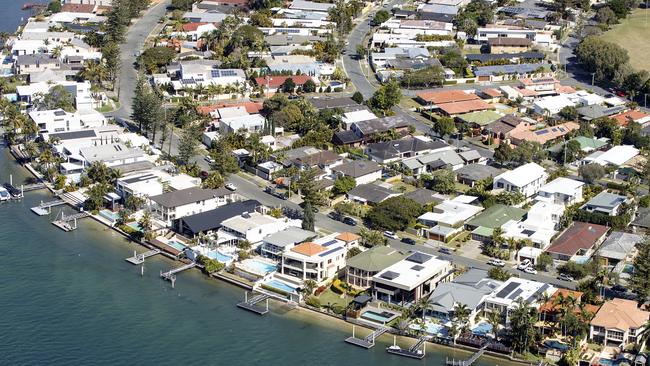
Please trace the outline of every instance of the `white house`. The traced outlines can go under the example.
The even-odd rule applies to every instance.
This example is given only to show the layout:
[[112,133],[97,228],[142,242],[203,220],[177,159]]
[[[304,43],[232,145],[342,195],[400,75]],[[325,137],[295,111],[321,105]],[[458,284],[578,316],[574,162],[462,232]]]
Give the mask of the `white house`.
[[517,306],[517,302],[520,298],[524,300],[533,307],[537,308],[541,305],[539,299],[541,295],[546,294],[550,296],[556,291],[555,287],[549,284],[515,277],[511,277],[498,288],[489,296],[484,300],[485,312],[494,312],[500,314],[506,319],[506,323],[508,323],[510,314]]
[[163,185],[159,177],[151,172],[144,172],[120,178],[116,182],[116,191],[125,201],[129,196],[142,197],[149,197],[163,194]]
[[203,189],[195,187],[181,190],[173,191],[150,197],[150,206],[154,217],[160,220],[168,226],[171,226],[174,221],[183,217],[211,210],[224,205],[235,199],[235,194],[231,191],[225,188],[213,189]]
[[358,245],[359,236],[349,233],[334,233],[324,237],[320,238],[311,242],[305,242],[294,247],[282,254],[280,269],[281,274],[295,278],[297,278],[302,281],[311,280],[320,283],[330,280],[341,270],[346,267],[346,255],[348,250],[353,247]]
[[517,240],[529,240],[535,248],[546,249],[550,244],[552,239],[557,232],[560,220],[564,212],[564,205],[548,202],[544,202],[538,201],[532,206],[528,212],[525,220],[521,221],[517,221],[511,220],[505,223],[502,227],[503,232],[502,236],[506,238],[511,238]]
[[473,217],[483,210],[483,207],[478,206],[462,202],[462,195],[460,200],[458,198],[444,201],[434,207],[432,212],[427,212],[417,218],[419,222],[429,227],[424,233],[427,238],[447,242],[445,241],[462,230],[465,222]]
[[584,165],[594,163],[604,166],[610,165],[615,166],[619,166],[624,164],[639,154],[639,150],[633,146],[629,145],[617,145],[606,151],[596,151],[584,158],[581,163]]
[[539,190],[535,199],[544,202],[548,202],[568,206],[583,201],[583,187],[585,183],[568,178],[560,177],[542,186]]
[[371,290],[373,298],[390,303],[397,303],[401,304],[414,303],[434,291],[438,284],[444,282],[449,282],[453,277],[453,267],[451,262],[420,252],[415,252],[406,258],[386,268],[373,276]]
[[40,133],[46,133],[72,131],[81,129],[101,127],[107,124],[106,118],[100,113],[95,111],[85,111],[84,113],[76,112],[67,112],[62,109],[57,109],[53,110],[33,111],[29,113],[29,117],[35,122],[38,127]]
[[262,131],[265,122],[265,118],[259,114],[252,114],[243,116],[227,118],[222,118],[219,123],[220,125],[220,132],[223,134],[233,133],[243,129],[247,132],[252,133],[258,133]]
[[73,157],[81,160],[81,161],[84,166],[88,166],[94,162],[101,162],[110,167],[133,163],[147,160],[146,155],[140,148],[130,148],[121,143],[111,143],[102,145],[83,147],[79,149],[79,157]]
[[317,237],[319,235],[313,231],[305,230],[299,227],[288,227],[288,228],[265,237],[261,246],[260,247],[260,254],[264,257],[275,259],[280,259],[283,253],[289,250],[295,246],[309,239]]
[[291,227],[300,227],[302,221],[298,220],[292,220],[285,218],[277,218],[257,212],[250,212],[236,216],[222,222],[221,227],[218,232],[219,238],[230,238],[231,244],[236,244],[236,242],[246,240],[255,245],[259,244],[267,236],[281,231]]
[[526,197],[532,197],[542,186],[548,177],[548,175],[543,167],[535,163],[528,163],[513,170],[507,171],[495,177],[494,176],[493,185],[494,189],[503,190],[510,192],[517,192],[521,193]]

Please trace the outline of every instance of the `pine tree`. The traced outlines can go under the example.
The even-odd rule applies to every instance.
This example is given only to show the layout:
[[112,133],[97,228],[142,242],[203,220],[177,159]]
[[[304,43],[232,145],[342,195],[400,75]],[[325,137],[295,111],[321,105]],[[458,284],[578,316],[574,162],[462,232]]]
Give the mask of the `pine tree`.
[[638,253],[634,260],[634,271],[630,280],[630,287],[634,293],[638,295],[638,302],[641,304],[647,301],[650,297],[650,235],[646,235],[641,243],[638,244]]
[[314,231],[314,214],[313,207],[310,201],[305,201],[303,209],[302,229],[312,231]]

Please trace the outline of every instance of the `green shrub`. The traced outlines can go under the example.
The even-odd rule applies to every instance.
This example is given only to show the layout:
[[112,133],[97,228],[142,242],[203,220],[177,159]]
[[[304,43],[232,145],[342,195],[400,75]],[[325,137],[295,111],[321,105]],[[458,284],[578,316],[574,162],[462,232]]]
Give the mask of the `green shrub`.
[[331,287],[332,291],[338,294],[343,294],[347,291],[343,288],[342,283],[339,279],[337,279],[333,281]]
[[306,304],[316,308],[320,308],[322,306],[319,299],[314,296],[309,296],[305,301]]

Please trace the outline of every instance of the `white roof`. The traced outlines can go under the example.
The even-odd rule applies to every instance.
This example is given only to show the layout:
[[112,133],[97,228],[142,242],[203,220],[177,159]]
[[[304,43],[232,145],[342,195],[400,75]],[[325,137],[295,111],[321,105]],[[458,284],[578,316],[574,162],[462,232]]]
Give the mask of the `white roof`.
[[540,256],[544,251],[542,249],[533,247],[524,247],[518,251],[518,256],[521,257],[532,258],[536,258]]
[[537,304],[538,300],[537,299],[541,293],[547,293],[549,296],[557,290],[554,286],[540,282],[515,277],[511,277],[494,291],[486,300],[486,301],[507,306],[516,306],[515,303],[517,299],[522,298],[531,304]]
[[552,194],[559,193],[567,195],[573,195],[575,191],[585,184],[582,182],[578,181],[568,178],[563,177],[559,177],[541,187],[539,191],[542,192],[547,192]]
[[419,220],[444,224],[448,226],[454,226],[458,223],[464,222],[483,210],[483,207],[476,206],[461,202],[447,200],[449,201],[444,201],[434,207],[434,212],[428,212],[418,217]]
[[281,221],[280,219],[276,219],[270,216],[262,214],[255,212],[244,215],[240,215],[229,219],[222,222],[222,226],[228,228],[240,233],[245,233],[248,231],[264,225],[275,223]]
[[[441,273],[452,264],[449,261],[443,260],[427,254],[416,252],[408,257],[390,266],[373,276],[373,281],[385,284],[409,291],[429,280],[436,275]],[[410,260],[414,256],[429,258],[422,263]]]
[[219,115],[220,118],[230,118],[237,117],[248,116],[249,114],[244,106],[235,106],[237,107],[232,107],[218,108],[217,111]]
[[513,170],[507,171],[495,177],[494,181],[500,180],[504,180],[508,182],[512,185],[519,187],[523,187],[537,179],[538,179],[545,174],[545,169],[539,165],[535,163],[528,163],[517,168]]
[[365,109],[344,113],[343,120],[344,122],[348,123],[352,123],[376,119],[377,117],[375,114]]
[[629,145],[619,145],[613,147],[605,152],[597,151],[584,158],[587,163],[596,163],[602,165],[612,165],[619,166],[624,164],[639,154],[639,150],[633,146]]
[[242,128],[247,129],[252,126],[260,126],[264,124],[264,118],[259,114],[251,114],[253,115],[248,115],[236,117],[228,118],[221,118],[220,123],[227,125],[232,129],[236,131]]

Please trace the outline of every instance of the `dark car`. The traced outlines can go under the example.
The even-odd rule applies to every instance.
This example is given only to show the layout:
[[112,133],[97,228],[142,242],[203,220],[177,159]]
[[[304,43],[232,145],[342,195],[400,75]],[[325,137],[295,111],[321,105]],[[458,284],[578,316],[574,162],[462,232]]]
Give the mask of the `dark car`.
[[209,176],[209,172],[205,171],[201,171],[200,173],[200,177],[203,179],[207,178]]
[[357,226],[357,221],[350,217],[345,217],[342,222],[348,225],[353,226]]
[[327,215],[330,219],[338,221],[342,221],[340,220],[342,219],[341,214],[340,214],[335,211],[331,211],[333,212],[328,213],[328,215]]
[[450,249],[446,247],[440,247],[438,251],[441,253],[449,255],[453,254],[452,253]]
[[619,284],[612,286],[611,289],[613,291],[623,293],[627,292],[627,288]]
[[410,238],[403,238],[402,237],[401,242],[411,245],[416,245],[416,241],[414,239]]

